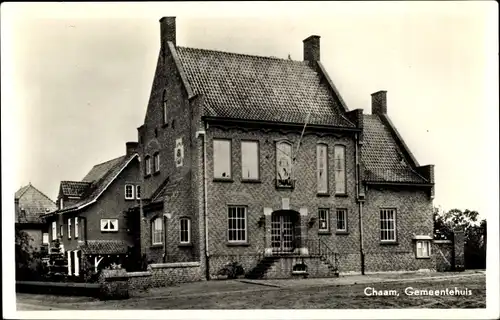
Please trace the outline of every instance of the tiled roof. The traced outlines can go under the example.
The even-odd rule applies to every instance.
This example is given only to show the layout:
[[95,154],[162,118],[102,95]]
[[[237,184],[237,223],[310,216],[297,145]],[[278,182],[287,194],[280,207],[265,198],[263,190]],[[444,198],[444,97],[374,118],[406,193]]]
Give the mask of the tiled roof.
[[124,156],[122,156],[117,158],[95,165],[81,181],[90,182],[96,181],[102,178],[108,171],[119,163],[123,160]]
[[16,192],[15,196],[19,203],[18,209],[15,213],[15,223],[39,223],[43,222],[41,216],[42,215],[56,210],[57,208],[54,202],[48,197],[36,188],[30,184],[21,188]]
[[119,240],[87,240],[87,244],[81,247],[82,253],[87,254],[127,254],[129,245],[125,241]]
[[365,171],[365,181],[380,182],[393,182],[416,183],[427,183],[429,182],[416,172],[405,159],[401,150],[390,131],[381,120],[378,115],[363,115],[364,123],[364,143],[362,147],[362,160]]
[[[69,206],[64,208],[62,211],[72,210],[89,203],[98,197],[113,180],[117,175],[129,162],[133,158],[137,156],[137,154],[132,154],[127,156],[123,156],[113,160],[113,166],[107,166],[107,171],[103,173],[102,172],[98,175],[102,177],[98,180],[93,182],[90,187],[85,197],[80,201]],[[92,170],[96,169],[94,167]]]
[[61,191],[64,196],[80,197],[84,196],[91,184],[87,182],[75,181],[61,181]]
[[204,116],[293,123],[304,123],[307,113],[311,111],[309,124],[329,125],[341,127],[355,127],[352,123],[344,117],[340,103],[330,92],[327,81],[322,80],[320,75],[306,62],[231,53],[209,50],[180,47],[176,48],[179,59],[194,94],[203,94],[206,99],[204,110]]

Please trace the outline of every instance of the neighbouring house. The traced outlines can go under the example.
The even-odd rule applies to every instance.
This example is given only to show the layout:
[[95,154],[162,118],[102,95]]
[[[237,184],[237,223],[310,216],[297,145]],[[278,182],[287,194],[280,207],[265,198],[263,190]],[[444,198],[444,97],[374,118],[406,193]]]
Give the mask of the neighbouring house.
[[112,262],[121,263],[127,255],[133,254],[133,249],[139,241],[139,235],[138,222],[128,220],[127,210],[140,202],[141,192],[139,169],[139,159],[136,142],[127,142],[125,155],[94,166],[81,181],[61,181],[57,201],[58,209],[45,217],[49,230],[50,247],[54,247],[55,241],[59,241],[60,247],[67,259],[68,274],[78,276],[84,259],[97,271],[99,267]]
[[34,251],[41,251],[49,244],[48,230],[43,218],[43,215],[56,210],[56,205],[49,197],[29,183],[29,185],[20,188],[15,194],[15,228],[28,234],[31,239],[30,245]]
[[360,108],[350,111],[320,61],[320,36],[313,35],[303,40],[304,61],[299,61],[177,46],[175,17],[165,17],[160,20],[160,50],[144,123],[138,128],[139,148],[143,181],[143,203],[131,209],[141,222],[141,252],[154,262],[198,261],[207,279],[215,278],[228,263],[239,262],[248,277],[287,278],[295,275],[317,277],[333,276],[339,273],[431,269],[435,268],[431,247],[433,224],[432,204],[434,188],[434,166],[420,166],[388,117],[385,90],[372,94],[372,114],[364,114]]

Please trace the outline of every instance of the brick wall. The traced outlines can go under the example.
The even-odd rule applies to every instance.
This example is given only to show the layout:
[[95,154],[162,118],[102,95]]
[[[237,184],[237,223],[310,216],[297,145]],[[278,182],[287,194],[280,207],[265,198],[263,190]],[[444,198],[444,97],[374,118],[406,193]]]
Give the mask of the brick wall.
[[204,276],[200,267],[200,262],[182,262],[178,263],[152,264],[148,266],[148,270],[151,274],[151,287],[160,287],[170,285],[176,283],[180,283],[193,282],[203,280]]
[[436,266],[436,271],[448,271],[453,270],[454,264],[453,256],[453,252],[454,248],[453,241],[449,240],[434,240],[433,245],[433,255],[435,256]]
[[[288,258],[282,258],[275,262],[273,266],[269,270],[266,274],[264,278],[273,279],[285,278],[289,278],[294,277],[293,271],[293,267],[297,264],[305,264],[307,267],[307,277],[312,278],[332,277],[335,276],[333,270],[332,272],[324,262],[318,257],[303,258],[295,257]],[[297,276],[301,276],[300,274]]]

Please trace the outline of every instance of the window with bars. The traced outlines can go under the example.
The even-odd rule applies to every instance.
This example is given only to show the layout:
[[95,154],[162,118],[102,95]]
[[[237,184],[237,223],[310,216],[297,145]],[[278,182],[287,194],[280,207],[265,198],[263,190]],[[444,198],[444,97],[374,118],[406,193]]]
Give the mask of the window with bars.
[[336,212],[336,231],[341,232],[347,232],[347,210],[345,209],[337,209]]
[[181,218],[180,221],[180,243],[183,244],[190,244],[191,240],[190,238],[191,226],[190,227],[191,222],[189,218]]
[[346,182],[345,159],[345,147],[340,145],[336,145],[334,149],[335,167],[335,194],[346,194]]
[[213,151],[214,173],[214,178],[218,178],[227,179],[231,178],[231,141],[222,139],[213,139]]
[[319,226],[318,230],[321,232],[325,232],[329,231],[329,209],[325,208],[320,208],[318,211],[318,218]]
[[74,235],[75,233],[75,238],[78,238],[79,234],[79,218],[77,217],[73,218],[75,219],[75,230]]
[[146,155],[145,158],[145,173],[146,175],[150,175],[151,173],[151,157],[148,155]]
[[153,157],[154,157],[154,171],[155,173],[160,171],[160,155],[157,151],[157,153],[155,153]]
[[163,243],[163,219],[162,217],[158,217],[153,220],[152,225],[152,233],[151,231],[152,237],[152,244],[154,245]]
[[67,220],[67,227],[68,239],[71,239],[71,220],[69,217]]
[[246,207],[240,206],[230,206],[228,209],[228,242],[246,242],[247,240]]
[[431,245],[430,241],[426,240],[420,240],[416,242],[416,257],[419,258],[429,258],[431,253]]
[[129,200],[134,199],[134,186],[129,184],[128,184],[126,185],[125,186],[125,199]]
[[395,209],[380,209],[380,237],[381,241],[386,242],[396,242],[396,213]]
[[114,231],[118,231],[118,219],[101,219],[100,221],[101,231],[109,232]]
[[242,168],[242,179],[253,180],[259,180],[259,141],[242,141],[241,144]]
[[318,144],[317,147],[317,192],[324,194],[328,193],[328,164],[327,166],[328,160],[328,155],[327,157],[328,148],[326,144]]

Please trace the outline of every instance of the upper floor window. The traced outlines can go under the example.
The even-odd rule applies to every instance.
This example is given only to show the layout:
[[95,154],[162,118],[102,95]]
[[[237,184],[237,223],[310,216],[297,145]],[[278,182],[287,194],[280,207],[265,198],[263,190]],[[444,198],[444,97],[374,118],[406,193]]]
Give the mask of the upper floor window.
[[346,194],[346,181],[345,158],[345,147],[340,145],[336,145],[334,150],[335,156],[335,194]]
[[231,141],[222,139],[213,139],[213,151],[214,173],[214,178],[220,178],[227,179],[231,178]]
[[240,206],[230,206],[228,209],[228,242],[246,242],[247,238],[246,207]]
[[128,185],[125,185],[125,199],[130,200],[134,199],[134,186],[130,184],[126,184]]
[[151,157],[148,155],[146,155],[145,158],[145,173],[146,175],[150,175],[151,173],[152,166],[151,165]]
[[168,123],[167,112],[167,91],[165,90],[163,91],[162,102],[162,106],[163,120],[163,124],[167,124]]
[[336,231],[339,232],[347,232],[347,210],[345,209],[337,209],[336,212],[336,219],[337,217],[336,224]]
[[328,153],[328,148],[326,144],[318,144],[316,152],[317,154],[317,192],[324,194],[328,193],[328,158],[327,151]]
[[242,169],[242,179],[253,180],[259,180],[259,145],[258,141],[242,141],[241,144]]
[[159,172],[160,170],[160,155],[159,153],[155,153],[154,156],[154,172]]
[[292,146],[290,143],[283,141],[276,143],[276,156],[277,164],[276,162],[277,186],[280,187],[293,187],[292,178]]
[[141,187],[140,185],[136,185],[136,199],[139,199],[137,200],[141,199]]
[[56,221],[53,221],[52,224],[52,240],[56,240],[57,238],[57,225]]
[[118,219],[101,219],[100,221],[101,231],[118,231]]
[[68,239],[71,239],[71,220],[69,217],[67,220],[67,225]]
[[152,222],[152,233],[151,231],[152,239],[152,243],[153,245],[158,244],[162,244],[163,242],[163,218],[161,217],[156,217]]
[[183,244],[190,244],[191,242],[190,236],[191,230],[191,220],[188,218],[181,218],[180,221],[180,243]]
[[380,209],[380,237],[381,241],[394,242],[396,241],[396,211],[393,209]]
[[73,218],[75,219],[75,233],[74,231],[75,238],[78,238],[79,234],[79,218],[77,217]]
[[319,231],[322,232],[328,232],[329,230],[329,209],[323,208],[321,209],[319,209],[318,213]]

